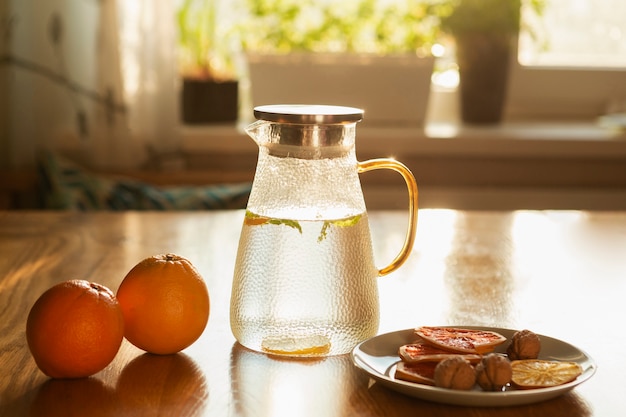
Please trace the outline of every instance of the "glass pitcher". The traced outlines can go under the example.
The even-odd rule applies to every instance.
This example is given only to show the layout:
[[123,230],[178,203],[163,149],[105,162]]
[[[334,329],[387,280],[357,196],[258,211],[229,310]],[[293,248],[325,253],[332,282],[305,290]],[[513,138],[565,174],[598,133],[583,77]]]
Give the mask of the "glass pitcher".
[[[300,356],[323,356],[347,353],[358,343],[377,334],[379,322],[379,304],[376,278],[396,270],[407,258],[413,246],[417,221],[417,183],[407,167],[392,159],[377,159],[357,163],[355,149],[355,124],[363,118],[363,110],[349,107],[310,105],[272,105],[256,107],[253,111],[257,121],[245,129],[259,146],[258,162],[241,233],[233,280],[230,311],[230,323],[233,334],[240,343],[250,349],[277,355]],[[404,245],[394,260],[386,268],[379,269],[375,266],[367,214],[358,174],[375,169],[391,169],[400,173],[406,181],[409,194],[409,223]]]

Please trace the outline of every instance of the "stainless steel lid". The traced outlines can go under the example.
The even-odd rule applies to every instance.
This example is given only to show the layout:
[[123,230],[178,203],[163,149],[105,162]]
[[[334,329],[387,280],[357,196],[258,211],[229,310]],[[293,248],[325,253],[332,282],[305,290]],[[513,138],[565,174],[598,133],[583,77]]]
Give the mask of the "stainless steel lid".
[[281,104],[277,105],[270,105],[258,106],[254,108],[254,116],[258,119],[272,122],[298,124],[333,124],[354,123],[362,120],[364,111],[361,109],[350,107],[326,105],[298,105]]

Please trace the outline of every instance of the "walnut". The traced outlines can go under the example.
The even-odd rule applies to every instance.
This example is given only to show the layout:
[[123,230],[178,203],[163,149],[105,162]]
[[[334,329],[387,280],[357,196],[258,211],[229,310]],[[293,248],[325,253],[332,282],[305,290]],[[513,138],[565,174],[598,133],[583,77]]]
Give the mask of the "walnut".
[[504,356],[500,354],[491,353],[483,357],[481,361],[476,367],[476,379],[479,386],[486,391],[501,391],[505,385],[511,381],[512,377],[512,370],[510,361]]
[[540,351],[541,346],[539,336],[529,330],[522,330],[515,333],[512,338],[510,345],[507,348],[506,352],[510,360],[514,360],[537,359]]
[[439,387],[462,390],[469,390],[474,386],[476,379],[476,375],[474,367],[465,359],[460,356],[453,356],[447,358],[438,363],[435,369],[434,376],[435,385]]

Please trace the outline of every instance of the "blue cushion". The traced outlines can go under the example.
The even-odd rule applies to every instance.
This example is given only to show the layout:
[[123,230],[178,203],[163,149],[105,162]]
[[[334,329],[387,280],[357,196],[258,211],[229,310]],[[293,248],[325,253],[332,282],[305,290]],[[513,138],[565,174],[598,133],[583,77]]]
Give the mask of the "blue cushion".
[[204,186],[172,186],[160,187],[129,178],[121,178],[93,173],[52,152],[43,152],[38,159],[38,171],[41,187],[43,207],[49,209],[88,210],[199,210],[222,209],[245,209],[251,188],[251,183],[220,184]]

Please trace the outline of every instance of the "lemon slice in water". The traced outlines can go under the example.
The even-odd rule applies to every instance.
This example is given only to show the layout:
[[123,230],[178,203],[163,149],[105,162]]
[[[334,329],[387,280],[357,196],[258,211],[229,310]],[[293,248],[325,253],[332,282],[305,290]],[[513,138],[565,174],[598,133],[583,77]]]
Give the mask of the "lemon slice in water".
[[327,336],[319,335],[312,335],[314,336],[296,337],[269,337],[264,339],[262,343],[262,348],[264,352],[278,355],[297,356],[322,356],[327,355],[330,351],[331,343]]

